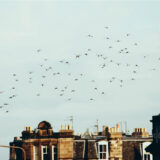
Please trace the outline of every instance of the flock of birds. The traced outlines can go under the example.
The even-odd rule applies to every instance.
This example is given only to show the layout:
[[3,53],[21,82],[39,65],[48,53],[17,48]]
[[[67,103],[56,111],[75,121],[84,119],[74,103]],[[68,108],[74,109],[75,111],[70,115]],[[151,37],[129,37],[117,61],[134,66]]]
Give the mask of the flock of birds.
[[[88,48],[84,53],[75,54],[72,56],[72,60],[68,59],[62,59],[56,62],[57,66],[52,66],[49,61],[49,58],[43,58],[42,63],[37,65],[40,72],[38,75],[34,69],[28,72],[27,77],[27,83],[31,85],[35,83],[38,85],[39,91],[32,94],[38,97],[43,98],[43,93],[41,93],[41,88],[48,90],[52,88],[53,92],[55,92],[58,97],[65,98],[66,101],[71,101],[74,99],[74,95],[78,92],[78,87],[83,88],[84,85],[84,92],[87,92],[88,88],[85,86],[89,86],[91,90],[91,95],[88,95],[88,97],[85,97],[87,101],[95,101],[97,97],[92,95],[93,92],[97,92],[99,96],[106,95],[106,89],[103,90],[103,86],[99,87],[101,84],[97,85],[97,76],[92,79],[88,75],[88,73],[80,70],[76,71],[76,68],[74,65],[72,67],[73,62],[75,64],[81,61],[84,62],[87,57],[89,61],[93,61],[97,60],[98,65],[95,63],[95,68],[90,72],[94,72],[99,73],[94,69],[106,71],[112,65],[117,71],[121,67],[129,69],[131,76],[127,81],[136,81],[136,76],[142,66],[138,63],[130,64],[132,63],[126,63],[118,61],[113,57],[109,54],[113,48],[117,48],[115,46],[123,41],[120,39],[114,40],[114,45],[113,43],[109,44],[112,37],[106,36],[105,39],[107,42],[106,48],[109,49],[104,53],[96,53],[92,48]],[[3,112],[7,113],[10,111],[8,106],[10,105],[10,101],[14,99],[19,95],[15,93],[17,88],[15,84],[10,88],[13,92],[13,94],[8,95],[8,100],[4,101],[5,102],[0,102],[0,108],[6,110]],[[119,87],[122,88],[126,80],[119,76],[115,76],[110,75],[110,78],[105,81],[110,85],[116,81]],[[119,49],[114,53],[115,57],[118,56],[124,57],[122,56],[133,54],[128,47],[126,46]],[[20,83],[20,77],[17,73],[13,73],[12,76],[14,83]],[[53,77],[57,83],[47,85],[47,81],[52,78],[49,77]],[[89,34],[87,36],[88,39],[95,39],[95,35]],[[42,49],[37,49],[35,54],[43,54]],[[132,47],[138,47],[139,43],[135,42],[132,45]],[[6,91],[4,90],[0,90],[0,98]],[[132,37],[128,32],[124,37],[125,38]],[[67,66],[73,68],[67,73]],[[148,55],[143,55],[142,59],[146,59]],[[106,31],[110,27],[105,27]],[[62,78],[57,79],[54,77],[61,77]],[[76,72],[72,73],[72,69]],[[106,74],[105,72],[101,72],[102,74]],[[61,69],[57,68],[59,65]],[[156,70],[154,67],[152,70]],[[78,84],[80,85],[75,88]],[[38,82],[35,82],[35,78],[36,80]],[[87,85],[90,83],[92,85]],[[62,83],[61,85],[57,84]],[[34,85],[31,87],[34,88]],[[88,79],[85,77],[89,77]],[[39,76],[36,78],[34,77]],[[160,58],[157,59],[160,60]]]

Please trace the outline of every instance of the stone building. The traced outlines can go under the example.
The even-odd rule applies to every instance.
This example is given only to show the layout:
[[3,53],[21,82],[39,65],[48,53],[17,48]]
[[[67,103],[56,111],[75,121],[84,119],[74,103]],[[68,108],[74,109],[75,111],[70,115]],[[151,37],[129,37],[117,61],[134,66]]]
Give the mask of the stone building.
[[[31,127],[25,127],[25,129],[22,133],[22,138],[14,138],[14,141],[10,143],[10,146],[15,146],[22,147],[25,151],[27,156],[27,160],[67,160],[98,160],[96,159],[103,160],[122,160],[122,133],[118,130],[120,129],[115,127],[111,128],[105,127],[103,131],[103,136],[96,135],[96,136],[84,134],[86,135],[82,137],[74,135],[74,132],[69,125],[65,126],[66,127],[62,126],[60,132],[54,132],[49,122],[43,121],[39,123],[38,128],[33,131]],[[21,150],[10,148],[10,160],[23,160],[24,156]]]
[[103,128],[102,135],[105,136],[106,136],[108,142],[109,158],[111,160],[122,160],[122,133],[120,131],[119,124],[116,125],[118,126],[110,128],[106,126],[103,126]]
[[152,130],[153,140],[152,144],[147,147],[146,150],[148,152],[152,153],[153,157],[153,160],[160,160],[160,113],[159,115],[153,116],[151,121],[152,123],[152,128],[153,128]]
[[135,128],[133,133],[131,134],[133,135],[128,135],[124,134],[123,137],[123,160],[151,160],[153,159],[152,155],[148,152],[145,151],[145,148],[150,145],[152,141],[152,137],[150,136],[149,135],[145,128]]
[[[63,128],[57,133],[53,132],[52,128],[49,122],[44,121],[40,123],[39,122],[38,129],[34,130],[31,129],[31,127],[25,127],[25,129],[22,133],[22,135],[21,139],[17,138],[15,138],[13,142],[10,143],[10,146],[18,146],[24,148],[25,152],[26,152],[27,160],[48,160],[65,159],[72,160],[73,158],[73,149],[74,133],[70,126],[66,126],[66,128],[61,127]],[[16,149],[11,149],[10,152],[10,160],[23,160],[23,154],[20,150]]]
[[[78,136],[74,135],[74,131],[72,129],[70,125],[62,126],[59,132],[54,132],[50,124],[45,121],[41,121],[38,126],[34,131],[31,127],[26,127],[22,134],[21,138],[14,138],[14,141],[10,143],[10,146],[15,146],[22,147],[25,151],[27,156],[27,160],[153,160],[149,153],[149,159],[147,151],[146,153],[144,148],[151,143],[152,139],[148,134],[145,129],[139,128],[135,129],[132,135],[123,135],[120,131],[120,127],[117,123],[117,126],[110,128],[106,126],[103,126],[102,132],[98,132],[95,134],[91,134],[88,129],[84,134]],[[24,160],[23,154],[20,149],[16,149],[10,148],[10,160]]]

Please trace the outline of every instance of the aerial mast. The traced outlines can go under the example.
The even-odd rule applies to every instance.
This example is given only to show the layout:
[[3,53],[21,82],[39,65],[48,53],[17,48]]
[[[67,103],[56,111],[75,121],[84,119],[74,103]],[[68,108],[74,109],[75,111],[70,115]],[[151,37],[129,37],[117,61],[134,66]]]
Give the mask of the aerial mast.
[[73,116],[70,116],[69,119],[72,125],[72,130],[73,128],[73,119],[74,121]]
[[97,118],[96,123],[94,126],[96,129],[97,135],[99,131],[99,120]]

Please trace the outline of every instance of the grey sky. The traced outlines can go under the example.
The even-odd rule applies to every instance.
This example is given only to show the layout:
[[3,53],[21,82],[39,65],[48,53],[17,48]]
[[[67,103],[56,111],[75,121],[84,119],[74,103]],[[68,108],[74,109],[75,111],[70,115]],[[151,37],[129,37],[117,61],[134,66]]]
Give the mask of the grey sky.
[[[160,62],[158,59],[160,56],[160,24],[159,20],[160,10],[160,1],[131,1],[127,0],[123,1],[80,1],[0,1],[0,70],[1,76],[0,91],[4,91],[4,94],[0,94],[0,104],[7,102],[10,104],[0,110],[1,118],[1,131],[0,144],[7,144],[13,140],[13,136],[20,136],[22,130],[28,125],[36,128],[39,122],[43,120],[48,120],[53,125],[53,130],[58,131],[61,124],[69,123],[66,120],[68,116],[74,115],[74,126],[76,133],[84,131],[87,128],[94,132],[93,126],[98,118],[100,122],[100,126],[105,125],[112,126],[121,121],[127,121],[129,130],[132,132],[134,127],[146,127],[150,132],[151,128],[150,120],[152,115],[159,113],[160,96]],[[102,69],[101,66],[105,62],[101,59],[97,58],[96,54],[104,54],[109,60],[113,60],[113,63],[106,62],[107,68]],[[64,96],[60,97],[59,92],[53,89],[58,86],[61,90],[65,85],[69,89]],[[119,49],[127,47],[130,52],[128,55],[118,54]],[[4,159],[8,159],[8,150],[1,149],[0,154]],[[54,70],[46,72],[38,65],[43,64],[47,67],[52,66]],[[33,71],[33,80],[32,84],[28,84],[29,72]],[[8,101],[8,97],[13,94],[17,94],[16,98]],[[16,72],[19,81],[15,82],[12,76]],[[70,61],[69,65],[59,63],[60,60]],[[112,84],[108,81],[115,76],[117,79]],[[55,72],[60,72],[59,77],[51,75]],[[83,55],[78,60],[74,56],[78,54]],[[47,75],[46,79],[42,81],[41,75]],[[120,87],[120,81],[122,78],[124,85]],[[42,51],[39,53],[35,52],[39,47]],[[77,91],[73,95],[70,91],[74,89]],[[93,35],[93,39],[86,36],[89,34]],[[121,67],[117,67],[116,63],[121,63]],[[76,77],[80,80],[77,82],[73,81]],[[42,82],[46,85],[42,88],[40,86]],[[93,91],[95,87],[99,88],[97,92]],[[137,70],[136,76],[131,72]],[[11,89],[14,86],[16,87],[16,92]],[[108,42],[106,39],[107,36],[111,38]],[[135,81],[129,80],[135,76]],[[130,64],[129,69],[124,65]],[[119,44],[115,40],[122,40]],[[130,37],[125,35],[130,32]],[[89,56],[84,56],[87,51]],[[139,68],[134,68],[137,63]],[[66,74],[71,73],[71,78]],[[35,96],[40,92],[40,97]],[[90,102],[90,98],[96,99]],[[107,48],[110,46],[114,47],[111,49]],[[105,30],[105,26],[110,27]],[[135,42],[139,46],[134,46]],[[100,92],[105,92],[104,96]],[[71,97],[71,101],[66,100]],[[9,113],[4,112],[9,109]],[[48,61],[44,62],[45,57]],[[88,49],[92,49],[89,53]],[[79,75],[83,73],[82,77]],[[90,81],[95,80],[95,82]]]

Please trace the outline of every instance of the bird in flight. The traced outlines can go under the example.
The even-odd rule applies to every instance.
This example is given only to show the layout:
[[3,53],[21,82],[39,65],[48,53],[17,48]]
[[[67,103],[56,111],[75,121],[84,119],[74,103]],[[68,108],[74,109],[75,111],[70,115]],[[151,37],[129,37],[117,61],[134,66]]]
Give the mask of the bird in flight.
[[38,54],[41,50],[42,49],[37,49]]
[[133,73],[136,73],[136,71],[133,71]]
[[37,93],[37,96],[40,96],[40,93]]
[[77,56],[76,54],[76,58],[80,58],[80,57],[79,53]]
[[89,34],[88,37],[93,37],[93,35]]

